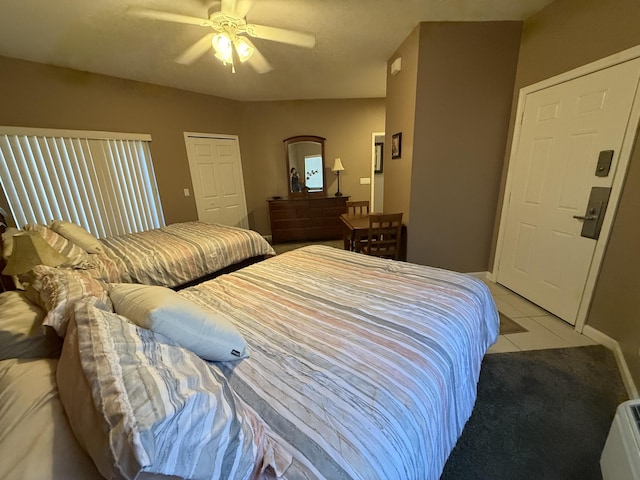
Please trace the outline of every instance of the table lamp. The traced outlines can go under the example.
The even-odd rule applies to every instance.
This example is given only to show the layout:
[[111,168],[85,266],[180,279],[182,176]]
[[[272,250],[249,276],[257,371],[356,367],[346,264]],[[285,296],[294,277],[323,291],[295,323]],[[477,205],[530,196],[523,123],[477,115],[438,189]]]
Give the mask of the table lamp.
[[337,177],[338,184],[337,191],[335,194],[335,196],[339,197],[343,195],[340,191],[340,172],[345,170],[340,158],[335,158],[334,163],[334,167],[333,165],[332,171],[336,173]]

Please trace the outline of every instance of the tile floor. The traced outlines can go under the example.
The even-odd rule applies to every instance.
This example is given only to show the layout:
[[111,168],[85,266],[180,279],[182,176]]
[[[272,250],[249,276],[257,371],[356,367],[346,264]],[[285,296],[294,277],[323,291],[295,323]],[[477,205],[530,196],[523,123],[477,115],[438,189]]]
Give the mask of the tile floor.
[[488,353],[500,353],[541,349],[575,347],[599,344],[585,335],[577,333],[571,325],[561,320],[545,310],[531,303],[522,297],[502,286],[485,279],[487,285],[492,293],[499,311],[528,330],[527,332],[501,335],[496,343],[489,349]]

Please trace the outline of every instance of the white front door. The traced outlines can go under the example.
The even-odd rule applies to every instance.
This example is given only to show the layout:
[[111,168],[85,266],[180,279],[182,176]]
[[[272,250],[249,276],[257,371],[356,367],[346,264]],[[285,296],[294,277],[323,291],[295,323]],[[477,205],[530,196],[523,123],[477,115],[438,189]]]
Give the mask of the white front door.
[[220,136],[190,133],[185,133],[185,139],[194,193],[199,220],[208,223],[215,223],[248,228],[248,221],[244,186],[241,162],[237,136]]
[[[611,187],[614,178],[640,75],[640,59],[636,59],[565,82],[527,95],[516,153],[510,166],[511,187],[497,277],[497,281],[570,323],[575,324],[597,240],[581,237],[582,221],[573,216],[584,216],[592,187]],[[613,160],[608,176],[595,176],[599,152],[613,149]]]

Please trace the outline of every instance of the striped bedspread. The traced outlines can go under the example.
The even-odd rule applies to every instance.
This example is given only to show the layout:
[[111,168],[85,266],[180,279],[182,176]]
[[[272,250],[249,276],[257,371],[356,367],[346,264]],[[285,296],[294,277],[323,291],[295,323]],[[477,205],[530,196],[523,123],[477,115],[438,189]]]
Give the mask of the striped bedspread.
[[481,361],[488,347],[497,339],[499,328],[498,314],[488,288],[478,279],[448,271],[371,257],[322,246],[314,246],[295,250],[180,292],[204,307],[227,312],[250,345],[250,359],[223,365],[235,391],[262,417],[270,429],[269,434],[292,453],[295,460],[285,473],[285,479],[345,479],[384,480],[437,479],[473,408]]
[[102,239],[107,251],[103,257],[95,255],[95,259],[102,262],[102,271],[109,272],[109,281],[116,281],[113,276],[114,265],[118,267],[120,277],[119,281],[173,287],[184,284],[255,256],[274,255],[274,250],[260,234],[251,230],[215,224],[208,224],[200,222],[183,222],[143,232]]

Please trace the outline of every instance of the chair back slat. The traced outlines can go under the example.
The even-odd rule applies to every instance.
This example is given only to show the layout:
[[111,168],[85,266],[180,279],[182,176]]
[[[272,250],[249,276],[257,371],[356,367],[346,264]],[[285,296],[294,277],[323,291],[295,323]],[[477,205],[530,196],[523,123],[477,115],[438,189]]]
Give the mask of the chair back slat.
[[395,259],[399,259],[401,240],[402,219],[403,213],[381,214],[373,213],[369,215],[369,231],[367,243],[363,250],[365,254],[376,256]]
[[363,215],[369,213],[369,207],[370,201],[346,201],[347,211],[348,214],[358,214]]

